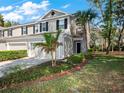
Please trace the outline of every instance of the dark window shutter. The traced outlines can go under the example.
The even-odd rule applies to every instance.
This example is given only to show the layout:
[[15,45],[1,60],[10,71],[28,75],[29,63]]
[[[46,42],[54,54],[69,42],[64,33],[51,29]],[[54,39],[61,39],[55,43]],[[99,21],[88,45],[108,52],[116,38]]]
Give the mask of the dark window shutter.
[[2,31],[3,35],[4,38],[4,31]]
[[21,33],[23,36],[23,27],[21,27]]
[[56,30],[60,29],[59,28],[59,20],[57,20],[56,23]]
[[28,34],[28,27],[26,25],[26,34]]
[[35,34],[35,25],[33,25],[33,34]]
[[67,17],[65,20],[64,18],[64,29],[67,29],[68,23]]
[[9,31],[11,30],[7,30],[8,37],[9,35],[10,37],[9,33],[11,33]]
[[48,22],[46,22],[46,31],[48,31]]
[[13,31],[12,30],[14,29],[9,30],[11,31],[11,37],[13,35]]
[[42,32],[42,23],[40,23],[40,32]]

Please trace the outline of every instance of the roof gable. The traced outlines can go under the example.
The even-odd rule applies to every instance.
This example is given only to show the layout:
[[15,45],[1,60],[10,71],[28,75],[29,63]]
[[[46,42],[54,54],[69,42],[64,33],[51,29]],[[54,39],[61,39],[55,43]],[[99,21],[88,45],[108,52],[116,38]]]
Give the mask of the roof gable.
[[45,15],[40,18],[40,19],[44,19],[48,18],[55,17],[63,15],[67,15],[69,14],[62,11],[54,9],[49,11],[45,14]]

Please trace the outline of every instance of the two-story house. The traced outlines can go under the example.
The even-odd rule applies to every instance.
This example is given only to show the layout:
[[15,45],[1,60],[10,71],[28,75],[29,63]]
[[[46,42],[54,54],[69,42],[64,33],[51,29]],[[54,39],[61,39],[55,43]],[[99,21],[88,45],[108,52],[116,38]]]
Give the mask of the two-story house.
[[83,33],[77,27],[73,19],[73,16],[67,13],[63,12],[59,10],[54,9],[48,12],[40,18],[37,20],[33,22],[21,25],[18,25],[6,28],[0,28],[0,50],[27,50],[28,52],[28,56],[30,57],[34,57],[36,56],[40,58],[50,58],[50,55],[45,53],[44,51],[40,51],[40,49],[38,48],[34,48],[34,43],[40,42],[44,42],[44,39],[43,34],[46,33],[56,33],[57,29],[62,29],[62,32],[59,38],[59,43],[60,41],[63,45],[58,47],[57,52],[57,58],[63,58],[70,55],[74,53],[80,53],[81,51],[85,51],[86,49],[85,45],[86,41],[84,41],[82,35]]

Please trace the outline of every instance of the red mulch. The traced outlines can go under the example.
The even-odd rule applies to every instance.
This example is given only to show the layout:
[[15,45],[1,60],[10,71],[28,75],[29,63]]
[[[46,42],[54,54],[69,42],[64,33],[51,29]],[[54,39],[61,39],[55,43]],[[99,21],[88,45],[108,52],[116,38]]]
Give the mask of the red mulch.
[[86,60],[84,61],[80,64],[76,66],[70,70],[68,70],[61,72],[48,76],[44,76],[39,79],[42,81],[52,80],[55,79],[59,77],[63,77],[63,76],[71,74],[73,72],[81,70],[81,68],[87,64],[89,62]]

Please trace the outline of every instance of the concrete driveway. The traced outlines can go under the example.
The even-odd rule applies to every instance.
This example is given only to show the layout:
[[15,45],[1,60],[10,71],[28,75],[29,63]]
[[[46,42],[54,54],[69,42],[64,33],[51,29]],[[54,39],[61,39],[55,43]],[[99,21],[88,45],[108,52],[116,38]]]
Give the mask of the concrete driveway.
[[24,59],[20,59],[8,61],[0,62],[0,77],[6,76],[5,75],[13,72],[19,70],[29,68],[33,66],[35,66],[41,64],[45,62],[50,61],[50,59],[43,59],[29,58],[22,58]]

